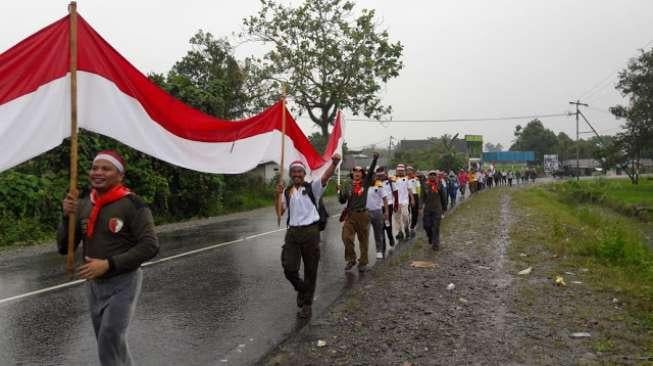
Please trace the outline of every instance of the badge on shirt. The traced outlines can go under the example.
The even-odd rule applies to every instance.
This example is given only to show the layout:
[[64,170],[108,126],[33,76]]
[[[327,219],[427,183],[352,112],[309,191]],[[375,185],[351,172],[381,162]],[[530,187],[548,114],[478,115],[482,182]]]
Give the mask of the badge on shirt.
[[124,225],[124,222],[119,218],[111,218],[108,222],[108,227],[111,232],[115,234],[116,233],[120,232]]

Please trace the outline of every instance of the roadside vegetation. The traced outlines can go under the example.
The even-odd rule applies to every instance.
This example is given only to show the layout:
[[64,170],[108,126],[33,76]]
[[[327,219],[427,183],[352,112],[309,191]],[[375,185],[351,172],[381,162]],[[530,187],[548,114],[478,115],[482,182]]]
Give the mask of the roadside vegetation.
[[[546,282],[536,281],[533,274],[521,285],[519,298],[522,307],[540,307],[540,312],[552,312],[558,314],[560,321],[581,328],[593,329],[597,334],[590,342],[595,353],[617,357],[630,353],[634,358],[629,361],[648,359],[653,351],[653,252],[651,248],[651,227],[650,217],[652,181],[641,181],[639,185],[632,185],[628,180],[609,181],[598,180],[547,185],[519,191],[514,194],[513,206],[517,208],[518,221],[511,230],[511,248],[509,253],[516,265],[515,270],[531,267],[535,275],[546,276]],[[554,281],[560,275],[566,284],[555,289]],[[551,309],[550,304],[558,304]]]

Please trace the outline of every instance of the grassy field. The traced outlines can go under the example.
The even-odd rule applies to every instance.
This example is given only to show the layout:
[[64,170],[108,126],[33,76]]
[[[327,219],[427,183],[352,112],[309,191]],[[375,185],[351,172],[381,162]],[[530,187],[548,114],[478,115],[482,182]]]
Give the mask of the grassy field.
[[[528,208],[528,222],[538,228],[532,231],[516,230],[512,232],[513,243],[512,254],[513,258],[524,252],[531,252],[528,257],[534,260],[542,260],[543,256],[533,253],[532,246],[537,242],[538,250],[550,253],[557,267],[583,269],[585,276],[594,288],[619,298],[636,324],[644,329],[649,335],[653,330],[653,253],[649,248],[647,233],[651,227],[650,222],[642,222],[642,216],[633,217],[632,206],[650,203],[652,198],[646,193],[653,188],[653,181],[644,181],[637,187],[625,181],[607,182],[606,181],[556,184],[524,190],[515,193],[515,203],[519,206]],[[653,352],[653,342],[649,338],[648,350]]]
[[644,221],[651,221],[653,218],[653,179],[649,178],[641,178],[638,185],[631,184],[629,180],[623,179],[616,179],[612,180],[604,179],[600,179],[589,181],[570,181],[555,185],[552,185],[550,190],[557,194],[561,199],[569,203],[586,204],[598,204],[612,209],[624,215],[638,218]]

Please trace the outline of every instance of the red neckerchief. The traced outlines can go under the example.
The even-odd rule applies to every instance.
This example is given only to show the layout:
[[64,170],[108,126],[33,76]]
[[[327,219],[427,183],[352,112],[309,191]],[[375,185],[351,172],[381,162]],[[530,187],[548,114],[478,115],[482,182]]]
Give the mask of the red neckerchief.
[[359,196],[360,196],[363,194],[363,190],[362,183],[360,180],[354,180],[353,183],[352,191],[354,195]]
[[433,192],[437,192],[438,190],[438,185],[437,181],[434,181],[428,180],[427,183],[431,188],[432,193]]
[[87,238],[91,238],[93,235],[95,226],[99,213],[103,206],[110,204],[122,198],[131,193],[127,188],[121,185],[117,185],[101,195],[98,195],[98,193],[94,188],[91,192],[90,199],[93,205],[88,221],[87,228]]

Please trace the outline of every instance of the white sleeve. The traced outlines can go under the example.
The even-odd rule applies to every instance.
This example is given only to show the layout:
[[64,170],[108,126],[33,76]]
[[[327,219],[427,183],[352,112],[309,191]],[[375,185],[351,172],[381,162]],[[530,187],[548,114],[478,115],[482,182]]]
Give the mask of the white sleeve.
[[312,191],[316,201],[316,204],[322,196],[324,191],[324,187],[322,186],[321,179],[315,179],[311,184]]

